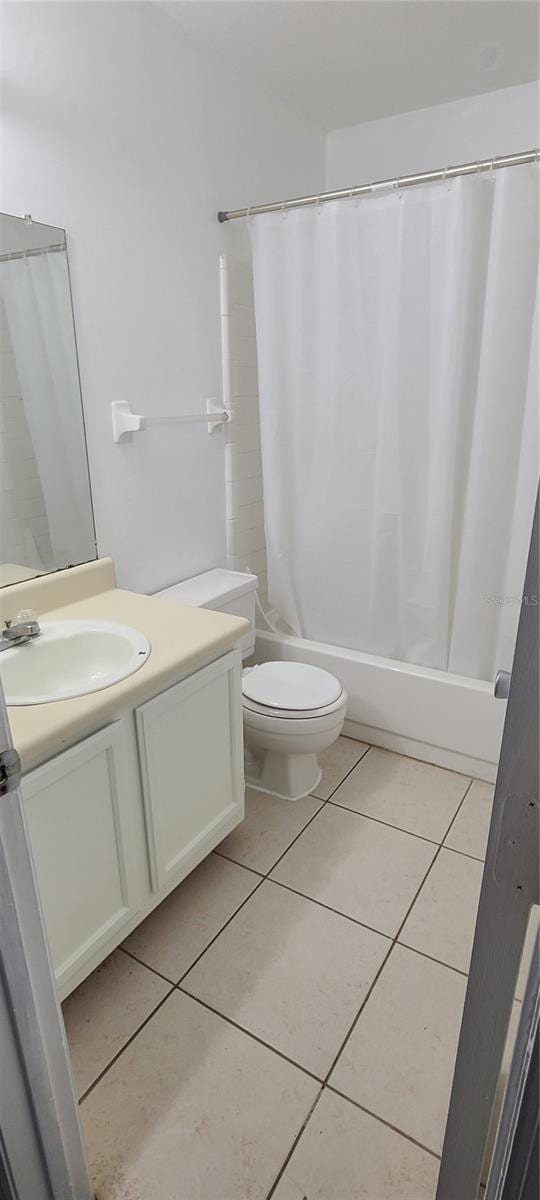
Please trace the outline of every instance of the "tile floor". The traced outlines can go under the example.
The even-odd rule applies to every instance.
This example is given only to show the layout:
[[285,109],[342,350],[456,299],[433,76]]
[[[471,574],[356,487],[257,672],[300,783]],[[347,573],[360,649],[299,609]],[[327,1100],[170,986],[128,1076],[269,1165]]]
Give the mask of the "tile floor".
[[65,1003],[64,1012],[97,1200],[369,1200],[433,1200],[462,1009],[493,789],[481,782],[342,737],[325,756],[317,795],[293,804],[248,791],[245,820]]

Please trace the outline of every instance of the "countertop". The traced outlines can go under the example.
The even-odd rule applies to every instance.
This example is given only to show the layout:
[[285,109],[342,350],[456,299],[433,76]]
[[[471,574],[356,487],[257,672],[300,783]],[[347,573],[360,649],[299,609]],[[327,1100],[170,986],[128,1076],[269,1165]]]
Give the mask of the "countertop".
[[31,706],[10,706],[8,712],[14,743],[26,772],[116,719],[129,709],[142,703],[231,649],[248,630],[248,622],[241,617],[183,605],[115,588],[111,588],[57,608],[39,613],[39,620],[97,619],[114,621],[132,626],[143,634],[151,644],[151,653],[142,667],[131,676],[102,690],[72,699]]

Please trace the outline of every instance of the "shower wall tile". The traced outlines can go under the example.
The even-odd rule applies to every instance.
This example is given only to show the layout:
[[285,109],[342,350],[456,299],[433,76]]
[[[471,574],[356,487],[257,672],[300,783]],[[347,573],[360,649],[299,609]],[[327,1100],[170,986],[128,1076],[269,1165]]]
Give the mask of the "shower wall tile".
[[259,576],[259,595],[266,600],[266,568],[258,392],[257,354],[251,265],[228,256],[221,261],[222,362],[224,402],[230,413],[230,422],[225,431],[225,464],[227,531],[227,565],[234,570],[251,570]]

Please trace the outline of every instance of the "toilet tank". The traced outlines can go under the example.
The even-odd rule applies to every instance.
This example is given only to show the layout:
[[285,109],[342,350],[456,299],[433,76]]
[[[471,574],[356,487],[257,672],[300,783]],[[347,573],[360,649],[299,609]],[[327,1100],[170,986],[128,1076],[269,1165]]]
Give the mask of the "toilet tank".
[[243,659],[253,654],[255,643],[255,600],[258,580],[256,575],[217,568],[195,576],[156,593],[156,596],[183,604],[206,608],[243,617],[250,621],[250,629],[241,640],[240,645]]

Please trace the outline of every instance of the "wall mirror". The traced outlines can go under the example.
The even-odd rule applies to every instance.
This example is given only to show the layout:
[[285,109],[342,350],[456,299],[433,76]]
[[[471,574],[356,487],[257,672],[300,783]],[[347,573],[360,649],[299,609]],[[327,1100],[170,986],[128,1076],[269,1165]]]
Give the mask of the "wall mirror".
[[27,219],[0,213],[0,587],[96,558],[96,546],[66,244],[65,230]]

